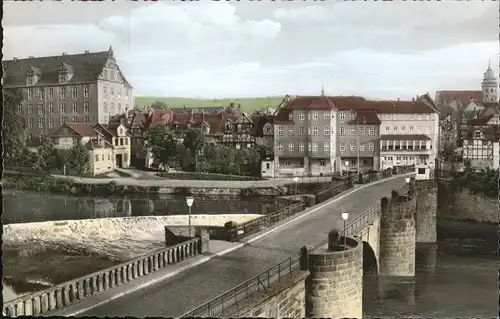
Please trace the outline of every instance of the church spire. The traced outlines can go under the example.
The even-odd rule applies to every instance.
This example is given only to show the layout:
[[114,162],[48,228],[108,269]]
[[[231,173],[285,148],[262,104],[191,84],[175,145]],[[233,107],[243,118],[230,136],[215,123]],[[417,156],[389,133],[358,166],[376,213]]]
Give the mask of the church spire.
[[324,96],[324,88],[322,84],[321,89],[321,96]]
[[491,69],[491,59],[489,59],[488,65],[488,69]]

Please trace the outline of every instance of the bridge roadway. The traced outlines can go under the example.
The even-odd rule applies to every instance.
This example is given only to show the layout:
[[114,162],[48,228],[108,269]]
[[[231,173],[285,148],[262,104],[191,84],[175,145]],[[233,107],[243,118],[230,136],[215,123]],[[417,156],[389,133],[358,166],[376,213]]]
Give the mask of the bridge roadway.
[[186,270],[166,280],[115,299],[83,312],[76,314],[80,316],[126,316],[143,317],[148,316],[171,317],[177,317],[258,274],[296,253],[303,245],[316,245],[325,239],[325,235],[333,228],[341,228],[343,223],[340,217],[340,207],[350,212],[349,218],[354,218],[375,204],[380,202],[380,197],[389,196],[391,189],[397,189],[404,184],[404,177],[398,177],[378,184],[371,185],[358,189],[351,194],[337,200],[322,203],[316,207],[329,203],[324,207],[277,230],[249,244],[222,256],[215,257],[206,262]]

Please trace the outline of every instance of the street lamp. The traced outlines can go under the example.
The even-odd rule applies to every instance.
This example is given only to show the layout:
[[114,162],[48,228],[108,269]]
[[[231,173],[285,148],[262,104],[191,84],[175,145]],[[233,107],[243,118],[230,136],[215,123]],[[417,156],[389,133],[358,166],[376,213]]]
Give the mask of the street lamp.
[[346,171],[346,176],[348,176],[349,165],[349,161],[345,161]]
[[187,198],[186,196],[186,201],[189,211],[189,218],[188,216],[189,222],[189,236],[191,239],[191,208],[194,202],[194,197],[190,196],[188,196]]
[[409,188],[410,178],[408,177],[405,178],[406,184],[406,194],[409,198]]
[[297,196],[298,192],[298,183],[299,179],[297,176],[293,178],[293,180],[295,183],[295,193]]
[[348,212],[342,211],[341,212],[341,218],[343,219],[344,225],[344,230],[343,234],[344,240],[344,250],[347,250],[346,241],[346,222],[348,218],[349,214]]

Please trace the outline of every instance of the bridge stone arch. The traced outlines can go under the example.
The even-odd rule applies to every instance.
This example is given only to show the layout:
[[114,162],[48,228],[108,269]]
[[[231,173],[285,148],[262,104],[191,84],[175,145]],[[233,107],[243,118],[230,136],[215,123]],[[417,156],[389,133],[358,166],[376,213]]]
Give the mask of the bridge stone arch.
[[370,224],[365,226],[364,228],[354,235],[355,238],[362,242],[363,254],[363,274],[379,274],[379,262],[380,240],[380,213],[378,216],[372,220]]

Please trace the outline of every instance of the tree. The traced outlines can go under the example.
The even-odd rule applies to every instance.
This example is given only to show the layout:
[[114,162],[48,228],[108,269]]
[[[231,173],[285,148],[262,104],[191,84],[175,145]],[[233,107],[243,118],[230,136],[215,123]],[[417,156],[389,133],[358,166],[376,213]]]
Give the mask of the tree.
[[148,143],[151,147],[151,151],[156,161],[166,166],[174,160],[177,153],[176,142],[172,130],[168,126],[164,125],[155,125],[151,130],[148,137]]
[[189,129],[184,138],[183,143],[186,148],[190,153],[192,157],[195,161],[195,167],[197,173],[198,171],[198,157],[200,150],[202,150],[205,144],[205,140],[203,135],[199,130]]
[[164,101],[158,100],[154,102],[153,102],[151,106],[152,109],[166,109],[168,108],[167,104]]
[[16,109],[21,106],[22,98],[22,91],[18,89],[14,90],[10,89],[4,89],[4,107],[3,128],[2,135],[4,155],[7,164],[14,164],[19,167],[21,161],[19,159],[25,154],[26,140],[25,135],[26,123],[24,118],[18,114],[16,114]]
[[55,168],[60,162],[58,154],[52,142],[49,138],[45,138],[42,143],[38,148],[38,150],[34,164],[34,168],[40,171],[50,173],[51,168]]
[[87,148],[83,144],[78,142],[69,150],[67,158],[66,163],[70,169],[74,171],[80,175],[85,172],[88,166],[89,162],[89,156]]

